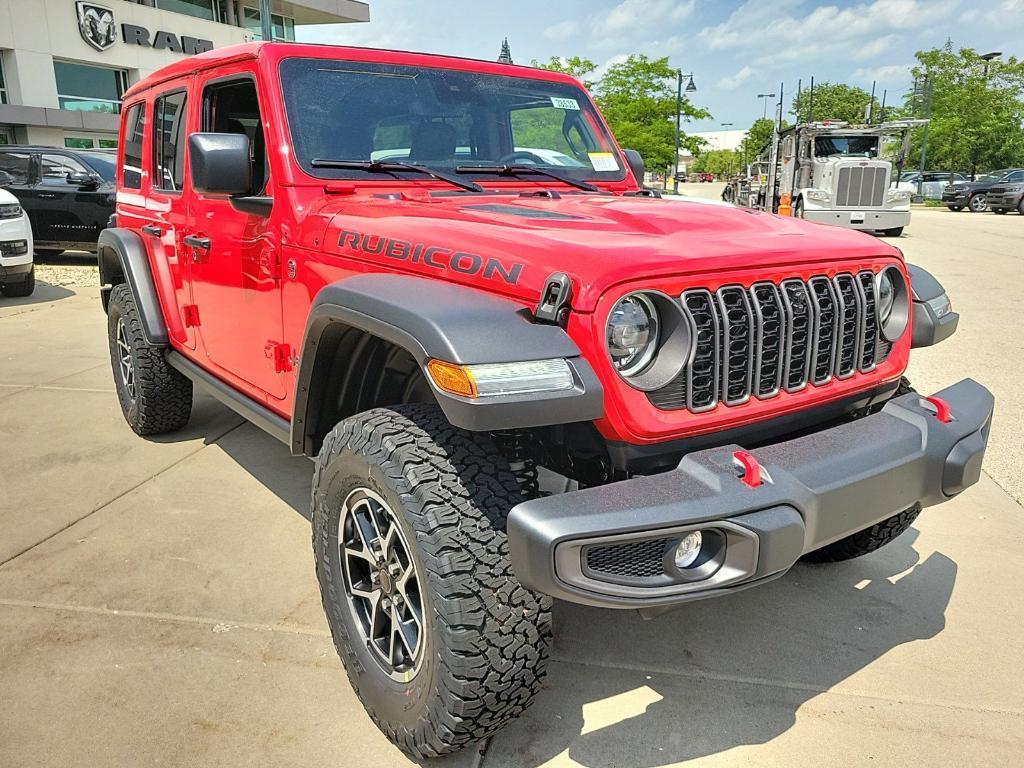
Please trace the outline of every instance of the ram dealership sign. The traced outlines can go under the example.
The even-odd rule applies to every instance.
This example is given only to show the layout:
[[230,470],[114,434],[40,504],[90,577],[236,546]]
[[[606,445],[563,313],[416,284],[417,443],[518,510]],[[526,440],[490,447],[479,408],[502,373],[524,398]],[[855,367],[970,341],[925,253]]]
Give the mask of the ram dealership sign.
[[[154,33],[142,26],[126,23],[121,23],[121,36],[125,44],[136,45],[185,54],[196,54],[213,49],[213,41],[186,36],[179,37],[170,32],[159,30]],[[78,25],[82,38],[92,47],[99,51],[107,51],[116,41],[116,27],[113,10],[108,7],[94,3],[78,1],[76,5]]]

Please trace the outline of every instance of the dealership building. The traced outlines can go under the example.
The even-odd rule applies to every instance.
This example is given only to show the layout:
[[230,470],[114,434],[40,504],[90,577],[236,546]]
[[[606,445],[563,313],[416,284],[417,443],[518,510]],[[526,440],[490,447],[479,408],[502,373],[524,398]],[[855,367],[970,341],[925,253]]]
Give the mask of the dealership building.
[[[261,38],[260,0],[104,0],[92,3],[79,0],[0,0],[0,144],[33,144],[82,148],[115,148],[122,94],[129,86],[171,62],[206,50]],[[271,17],[274,39],[294,40],[297,26],[369,21],[369,4],[352,0],[273,0]]]

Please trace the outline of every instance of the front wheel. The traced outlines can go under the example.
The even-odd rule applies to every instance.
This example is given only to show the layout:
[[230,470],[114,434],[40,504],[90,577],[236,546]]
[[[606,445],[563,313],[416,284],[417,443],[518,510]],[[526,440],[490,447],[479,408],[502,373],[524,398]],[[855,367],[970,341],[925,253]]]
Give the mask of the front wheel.
[[524,711],[537,693],[545,669],[551,633],[551,599],[526,590],[511,572],[505,524],[508,511],[525,497],[507,462],[487,436],[456,429],[434,405],[408,405],[368,411],[341,422],[324,440],[314,472],[312,500],[313,546],[323,604],[334,641],[353,688],[376,725],[401,750],[418,758],[438,757],[490,736]]
[[14,282],[0,283],[0,292],[3,296],[13,298],[28,297],[34,292],[35,286],[34,264],[24,279],[19,282]]
[[878,550],[895,539],[909,528],[921,511],[919,503],[902,512],[865,529],[804,555],[803,559],[810,562],[821,563],[839,562],[859,557]]
[[986,195],[978,193],[971,197],[968,204],[968,207],[971,212],[977,213],[986,211],[988,207]]
[[960,212],[963,210],[963,206],[953,205],[947,205],[947,208],[951,211],[956,212]]

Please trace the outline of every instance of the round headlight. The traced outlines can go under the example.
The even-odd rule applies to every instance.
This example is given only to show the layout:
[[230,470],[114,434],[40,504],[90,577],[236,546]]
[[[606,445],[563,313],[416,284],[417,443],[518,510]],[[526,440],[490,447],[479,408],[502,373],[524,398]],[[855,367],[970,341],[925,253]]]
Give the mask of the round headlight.
[[607,347],[613,366],[622,376],[629,377],[642,371],[651,361],[656,350],[659,330],[658,315],[653,302],[645,294],[635,293],[626,296],[617,303],[610,313],[606,331]]
[[880,331],[883,338],[890,342],[895,342],[904,332],[909,324],[910,310],[910,300],[907,286],[902,274],[896,267],[890,266],[882,269],[876,279],[876,313]]

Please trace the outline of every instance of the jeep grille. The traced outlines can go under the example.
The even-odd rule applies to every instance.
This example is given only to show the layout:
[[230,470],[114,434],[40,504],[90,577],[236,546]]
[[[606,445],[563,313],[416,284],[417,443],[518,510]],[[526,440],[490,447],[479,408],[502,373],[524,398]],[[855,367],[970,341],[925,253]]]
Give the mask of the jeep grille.
[[832,278],[822,275],[807,280],[787,279],[780,282],[758,282],[748,288],[737,285],[724,286],[715,292],[700,288],[684,291],[680,302],[694,334],[693,356],[681,373],[665,387],[648,393],[652,403],[662,410],[688,409],[695,413],[743,403],[751,398],[768,399],[783,391],[798,392],[810,384],[821,386],[836,378],[847,379],[858,371],[866,373],[887,356],[891,346],[879,337],[875,308],[876,302],[874,273],[864,270],[856,274],[842,273]]
[[877,207],[883,204],[886,183],[887,169],[881,166],[842,166],[838,171],[836,190],[836,205],[843,207]]

